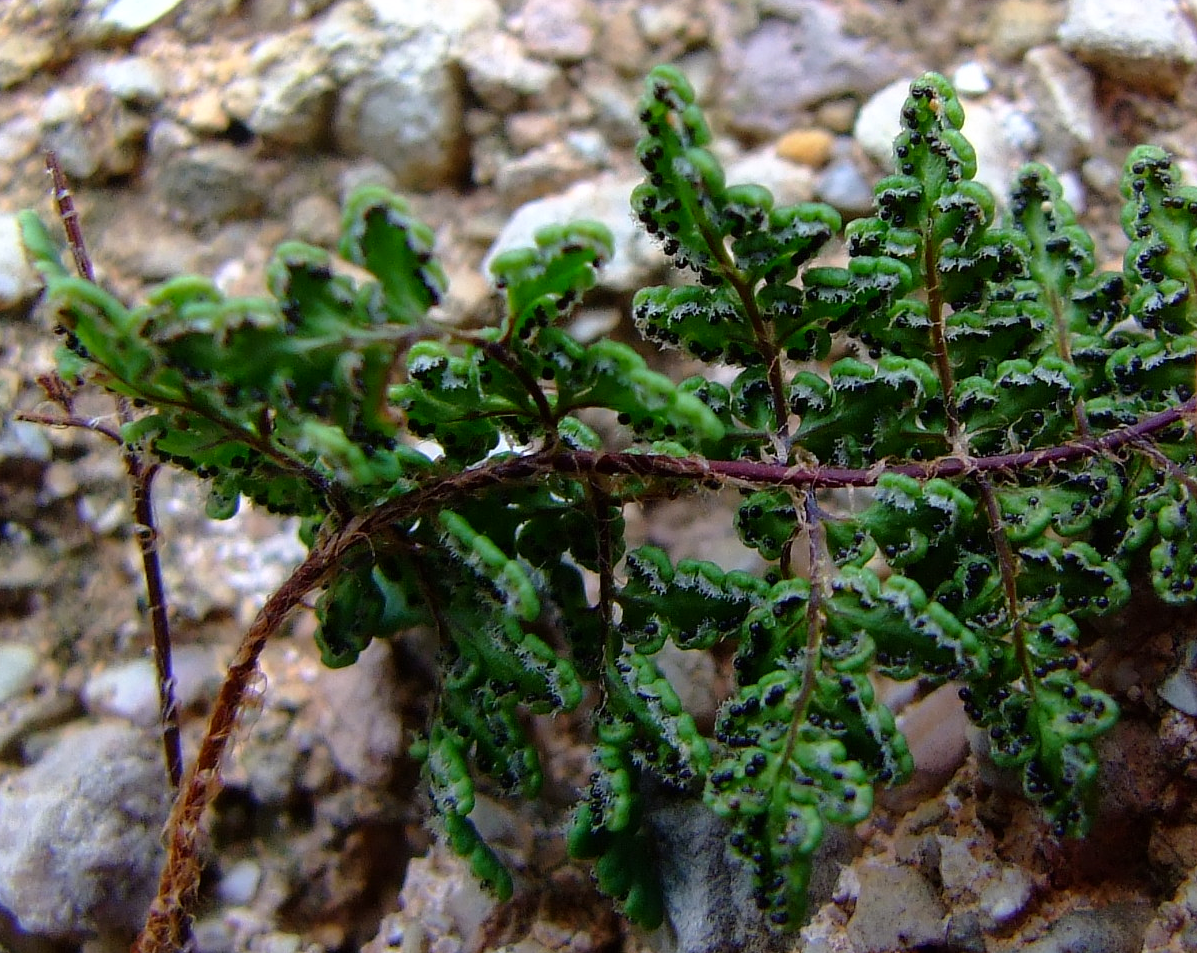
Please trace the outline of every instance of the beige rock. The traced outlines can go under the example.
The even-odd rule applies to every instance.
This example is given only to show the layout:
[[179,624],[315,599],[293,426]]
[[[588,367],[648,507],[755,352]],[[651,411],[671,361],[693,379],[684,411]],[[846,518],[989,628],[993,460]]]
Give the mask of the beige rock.
[[809,167],[820,168],[830,160],[835,137],[827,130],[816,128],[794,129],[780,138],[776,145],[776,152],[783,158]]
[[637,24],[633,6],[624,6],[605,18],[601,26],[599,52],[606,62],[625,76],[638,77],[643,74],[649,57],[648,47]]
[[528,0],[523,9],[523,37],[528,50],[532,55],[551,60],[572,62],[586,59],[593,50],[597,35],[591,5],[584,0]]
[[1052,41],[1062,16],[1060,5],[1039,0],[1004,0],[994,7],[989,20],[988,31],[990,48],[996,57],[1006,60],[1016,60],[1031,48]]
[[523,152],[561,138],[562,128],[560,118],[553,113],[545,112],[525,112],[514,114],[506,118],[504,125],[508,142],[513,149],[519,152]]
[[53,59],[55,54],[55,43],[48,37],[33,37],[23,34],[0,37],[0,89],[10,88],[28,80]]
[[859,106],[855,99],[846,97],[828,101],[820,105],[816,112],[816,118],[819,125],[824,128],[836,133],[846,134],[851,132],[854,124]]

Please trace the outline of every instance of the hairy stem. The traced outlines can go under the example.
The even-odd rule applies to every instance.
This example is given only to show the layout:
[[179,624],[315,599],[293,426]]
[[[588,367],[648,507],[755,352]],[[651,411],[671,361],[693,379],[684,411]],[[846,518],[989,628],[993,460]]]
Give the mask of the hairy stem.
[[202,815],[220,788],[220,771],[241,713],[258,675],[258,660],[269,638],[278,630],[307,593],[327,578],[350,548],[362,539],[356,529],[349,528],[317,546],[279,589],[267,600],[242,640],[221,687],[195,761],[186,776],[167,823],[167,857],[147,920],[130,953],[174,953],[183,948],[199,881],[199,838]]

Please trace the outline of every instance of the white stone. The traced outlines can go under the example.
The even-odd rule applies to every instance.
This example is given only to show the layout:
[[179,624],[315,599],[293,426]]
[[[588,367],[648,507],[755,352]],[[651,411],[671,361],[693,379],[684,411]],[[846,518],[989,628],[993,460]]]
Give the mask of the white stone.
[[155,891],[162,850],[160,835],[169,809],[169,792],[161,759],[161,746],[155,734],[112,723],[66,730],[34,765],[6,776],[0,784],[0,905],[13,913],[22,928],[32,933],[56,936],[93,932],[127,932],[138,928]]
[[405,743],[402,723],[398,717],[397,688],[393,657],[389,644],[382,640],[375,640],[363,652],[355,664],[343,669],[321,669],[313,685],[313,695],[319,729],[338,768],[357,783],[371,785],[384,783],[400,760]]
[[248,906],[252,901],[262,879],[262,867],[255,859],[245,858],[233,864],[230,868],[223,872],[216,889],[218,896],[222,902],[231,906]]
[[611,230],[615,241],[613,259],[599,271],[599,285],[610,290],[626,292],[638,289],[664,260],[664,256],[654,242],[637,226],[630,212],[630,195],[640,178],[619,178],[613,175],[604,175],[575,184],[564,192],[527,203],[518,209],[505,226],[488,253],[482,267],[485,275],[489,276],[489,263],[495,256],[509,249],[534,245],[534,233],[541,227],[583,219],[601,222]]
[[1035,103],[1035,122],[1041,134],[1046,159],[1060,170],[1071,168],[1091,152],[1097,137],[1098,116],[1093,78],[1088,70],[1054,45],[1029,50],[1024,59],[1027,72],[1029,91]]
[[1173,88],[1179,83],[1166,67],[1178,64],[1192,65],[1197,62],[1197,41],[1176,0],[1136,0],[1132,6],[1124,0],[1070,0],[1066,18],[1059,30],[1058,39],[1065,49],[1073,51],[1124,78],[1141,81],[1143,85]]
[[975,180],[987,186],[1000,202],[1004,202],[1009,192],[1013,174],[1022,160],[1021,152],[1034,143],[1034,129],[1021,113],[1004,103],[992,103],[972,103],[967,107],[962,132],[976,150],[977,166]]
[[467,157],[463,126],[463,100],[456,69],[446,43],[423,33],[387,49],[380,59],[342,90],[337,105],[334,127],[339,147],[350,154],[364,153],[392,169],[401,188],[430,190],[455,183],[463,173]]
[[1067,171],[1058,176],[1062,192],[1062,196],[1078,216],[1086,211],[1088,203],[1086,190],[1080,174],[1074,171]]
[[833,206],[848,218],[873,214],[873,198],[872,183],[865,178],[850,157],[845,156],[834,160],[821,173],[817,178],[816,195],[818,199]]
[[1168,677],[1160,686],[1158,690],[1159,696],[1172,707],[1191,717],[1197,717],[1197,681],[1190,672],[1184,669],[1180,669]]
[[1002,869],[1000,876],[991,881],[981,890],[978,905],[981,913],[996,925],[1007,923],[1022,913],[1031,899],[1034,886],[1028,873],[1019,867],[1010,866]]
[[149,659],[139,659],[107,668],[89,680],[83,690],[83,701],[90,711],[121,717],[134,724],[150,728],[158,719],[158,705],[156,677],[153,665]]
[[538,96],[546,92],[554,82],[561,82],[562,75],[559,67],[526,56],[519,41],[505,32],[476,34],[464,43],[460,60],[471,88],[487,107],[504,114],[515,109],[521,98]]
[[0,644],[0,703],[21,694],[34,683],[39,657],[32,647],[19,644]]
[[38,123],[34,116],[22,114],[15,116],[8,121],[0,124],[0,162],[15,164],[33,153],[37,148],[40,137],[40,131]]
[[36,423],[9,418],[0,425],[0,461],[9,460],[33,461],[42,464],[49,464],[54,450],[47,435],[49,429]]
[[460,36],[473,31],[492,31],[498,29],[502,18],[502,10],[494,0],[454,0],[450,3],[421,3],[410,0],[367,0],[378,24],[397,35],[405,35],[429,31],[435,31],[454,36]]
[[953,75],[952,81],[957,93],[962,96],[982,96],[990,90],[992,85],[985,67],[982,63],[975,61],[969,61],[957,68]]
[[140,57],[131,56],[95,64],[89,71],[94,79],[120,100],[138,105],[150,105],[158,103],[163,99],[166,89],[165,77],[157,64],[150,60]]
[[[116,716],[141,727],[151,727],[159,721],[158,681],[154,663],[147,657],[120,663],[105,669],[88,680],[82,691],[84,705],[94,713]],[[220,683],[222,672],[216,650],[205,646],[182,646],[174,649],[172,662],[176,704],[183,709],[195,703],[201,696],[214,694]]]
[[782,158],[771,147],[747,155],[727,165],[726,176],[728,184],[754,183],[768,188],[773,195],[776,207],[811,200],[814,193],[815,173],[811,168]]
[[1117,191],[1121,177],[1121,168],[1113,162],[1103,156],[1094,156],[1084,161],[1081,167],[1081,175],[1084,183],[1097,192],[1103,192],[1112,194]]
[[328,55],[299,30],[258,44],[251,57],[256,81],[256,96],[246,122],[253,131],[272,143],[296,147],[312,146],[328,136],[336,85],[330,75]]
[[901,112],[909,92],[911,79],[900,79],[884,87],[868,99],[860,109],[853,130],[854,138],[867,155],[884,168],[891,167],[893,160],[893,141],[901,130]]
[[586,0],[527,0],[522,11],[523,33],[525,44],[531,54],[545,59],[570,62],[583,60],[592,54],[596,37],[591,6]]
[[645,39],[656,45],[662,45],[685,33],[691,14],[683,4],[667,4],[638,4],[635,9],[635,18]]
[[36,295],[41,285],[40,278],[27,260],[17,215],[3,212],[0,216],[0,311],[14,307]]
[[180,4],[181,0],[116,0],[103,11],[101,23],[114,27],[119,30],[134,33],[142,31],[169,13]]

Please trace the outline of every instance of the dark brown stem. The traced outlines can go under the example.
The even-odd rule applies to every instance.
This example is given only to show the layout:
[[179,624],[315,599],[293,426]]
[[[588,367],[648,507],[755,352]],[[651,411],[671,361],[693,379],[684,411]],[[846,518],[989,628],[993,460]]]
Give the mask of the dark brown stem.
[[729,282],[739,298],[752,327],[756,345],[766,364],[767,375],[776,422],[775,434],[785,446],[789,444],[789,407],[785,395],[780,356],[758,306],[753,287],[747,282],[729,255],[721,236],[711,228],[703,215],[696,210],[695,217],[701,236],[718,263],[722,275]]
[[596,543],[599,572],[599,610],[604,630],[604,643],[607,647],[606,661],[613,662],[611,648],[612,640],[616,638],[613,619],[614,594],[614,547],[610,517],[611,498],[598,479],[592,478],[587,485],[590,499],[596,522]]
[[54,150],[46,150],[44,157],[47,171],[52,180],[53,198],[68,241],[79,275],[90,282],[95,283],[94,269],[87,251],[79,218],[67,180]]
[[512,373],[527,391],[535,404],[542,423],[550,435],[555,431],[555,417],[548,399],[538,381],[530,375],[522,363],[504,346],[493,341],[472,339],[473,343],[482,349],[485,353],[501,363]]
[[158,556],[158,535],[154,520],[151,491],[153,479],[159,468],[155,465],[146,466],[137,454],[125,453],[125,460],[132,488],[135,531],[142,558],[142,565],[147,591],[147,604],[150,617],[158,682],[161,727],[167,772],[173,790],[178,791],[182,781],[183,764],[180,734],[180,717],[174,693],[174,680],[172,662],[172,648],[164,583]]
[[820,660],[820,650],[824,628],[823,588],[825,575],[826,537],[820,513],[812,490],[804,495],[804,518],[809,544],[810,577],[810,593],[806,608],[807,632],[802,678],[797,698],[793,702],[793,712],[788,730],[781,764],[784,772],[792,756],[798,737],[800,726],[806,721],[808,705],[814,692]]
[[[569,473],[595,472],[610,475],[674,478],[685,481],[719,479],[750,485],[837,488],[855,486],[872,486],[886,473],[908,475],[920,480],[959,477],[974,474],[1047,468],[1086,458],[1117,453],[1197,413],[1197,396],[1175,407],[1162,411],[1133,424],[1097,436],[1047,448],[980,457],[948,456],[925,462],[901,463],[881,463],[866,469],[839,467],[795,467],[752,461],[710,461],[697,458],[679,458],[659,455],[586,452],[560,452],[552,456],[552,469]],[[532,466],[537,458],[523,458],[510,464]]]
[[157,556],[158,537],[153,517],[151,486],[158,467],[154,465],[146,466],[140,457],[125,448],[119,431],[96,420],[71,416],[47,415],[18,411],[13,415],[14,419],[55,427],[73,427],[97,433],[122,446],[122,454],[130,482],[133,504],[135,533],[141,553],[153,639],[155,661],[157,670],[165,762],[172,789],[178,790],[182,774],[182,761],[179,716],[173,694],[173,678],[167,605],[160,562]]
[[818,652],[823,632],[823,589],[825,577],[826,536],[821,516],[815,500],[814,494],[812,490],[804,495],[804,518],[809,542],[810,584],[810,594],[807,606],[807,637],[806,654],[801,692],[795,706],[796,719],[791,728],[791,735],[795,735],[797,723],[805,717],[805,710],[814,688],[817,671]]
[[997,495],[987,477],[980,475],[977,480],[985,508],[990,531],[990,537],[998,557],[998,564],[1016,658],[1029,694],[1035,698],[1037,681],[1033,676],[1027,645],[1024,622],[1019,607],[1020,603],[1017,591],[1017,581],[1018,565],[1005,532]]
[[[1071,333],[1068,326],[1059,292],[1054,288],[1048,288],[1048,303],[1052,314],[1057,348],[1062,359],[1076,367],[1071,348]],[[1073,407],[1073,417],[1081,437],[1089,437],[1092,433],[1083,399],[1078,398]]]
[[785,395],[780,356],[758,307],[753,290],[728,261],[726,276],[741,300],[752,327],[757,346],[766,363],[767,376],[776,423],[775,433],[785,445],[789,443],[789,406]]
[[67,416],[42,414],[33,412],[18,411],[13,413],[13,419],[51,427],[75,428],[87,430],[101,435],[119,445],[123,443],[119,431],[93,418],[84,418],[72,415]]
[[962,441],[959,417],[954,395],[954,377],[947,347],[945,307],[939,281],[936,251],[930,238],[930,227],[924,236],[923,269],[926,287],[932,349],[934,354],[937,372],[943,393],[944,407],[947,435],[950,447],[956,454],[967,455],[967,448]]
[[[182,781],[183,765],[179,714],[174,691],[172,648],[167,603],[158,551],[158,535],[152,503],[152,484],[158,466],[146,462],[136,449],[125,442],[118,430],[90,422],[84,426],[119,443],[130,485],[135,535],[141,556],[156,668],[164,759],[169,782],[178,804]],[[94,267],[87,251],[82,228],[65,175],[54,152],[47,151],[45,157],[47,170],[52,179],[54,199],[79,275],[90,282],[95,283]],[[193,946],[189,919],[180,911],[171,915],[172,930],[180,948]],[[48,394],[67,394],[57,402],[68,412],[67,423],[75,423],[77,418],[69,416],[69,391],[60,379],[46,388]],[[133,413],[127,398],[118,395],[116,401],[118,418],[122,426],[132,421]]]

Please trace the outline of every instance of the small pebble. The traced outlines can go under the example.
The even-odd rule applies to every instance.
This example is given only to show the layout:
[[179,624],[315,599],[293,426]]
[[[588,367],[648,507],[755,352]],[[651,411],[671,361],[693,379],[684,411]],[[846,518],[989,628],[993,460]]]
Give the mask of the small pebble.
[[868,864],[860,868],[860,891],[855,910],[847,926],[848,935],[858,953],[890,953],[894,951],[939,946],[945,937],[945,910],[926,879],[914,868],[900,865],[884,866]]
[[962,96],[982,96],[990,90],[992,85],[984,65],[976,61],[969,61],[959,66],[953,75],[953,84],[958,94]]
[[44,739],[48,745],[33,765],[7,774],[0,788],[0,904],[15,915],[21,928],[31,933],[61,936],[102,932],[114,935],[137,929],[154,894],[162,861],[161,834],[170,803],[164,788],[160,745],[153,733],[112,722],[94,725],[75,725]]
[[153,725],[158,717],[158,704],[156,676],[152,662],[148,659],[137,659],[104,670],[89,680],[83,691],[84,702],[90,710],[123,718],[133,724],[148,727]]
[[990,49],[996,58],[1007,61],[1017,61],[1028,49],[1052,42],[1063,14],[1060,5],[1050,0],[1003,0],[993,7],[988,26]]
[[1083,183],[1098,193],[1111,194],[1116,194],[1118,189],[1121,177],[1121,170],[1119,166],[1105,157],[1095,156],[1084,161],[1081,166],[1081,176]]
[[169,13],[180,4],[181,0],[116,0],[103,11],[101,22],[118,30],[129,33],[141,32]]
[[126,57],[100,63],[91,70],[92,78],[120,100],[142,108],[160,103],[165,95],[165,78],[156,64],[142,57]]
[[570,62],[584,60],[592,54],[597,33],[592,20],[593,10],[585,0],[527,0],[523,6],[523,35],[528,52],[543,59]]
[[1096,101],[1094,80],[1091,72],[1057,47],[1046,46],[1030,50],[1024,59],[1026,69],[1027,91],[1035,104],[1035,125],[1041,134],[1045,159],[1059,169],[1073,168],[1086,156],[1093,152],[1098,141],[1106,137],[1099,135],[1101,120]]
[[572,151],[587,163],[596,167],[602,167],[608,162],[610,155],[610,148],[601,133],[593,130],[572,130],[565,138],[566,143]]
[[[90,678],[83,689],[83,699],[87,708],[97,714],[107,714],[122,718],[135,725],[146,727],[154,725],[159,719],[158,685],[155,665],[150,658],[144,657],[113,665]],[[176,702],[182,709],[191,706],[202,696],[214,693],[221,677],[221,669],[216,652],[207,646],[186,645],[173,649],[173,667]]]
[[1175,672],[1160,685],[1158,692],[1160,698],[1176,709],[1190,716],[1197,717],[1197,681],[1189,671],[1182,669]]
[[980,912],[994,924],[998,926],[1009,923],[1021,915],[1030,901],[1033,893],[1033,884],[1027,872],[1018,867],[1005,867],[998,878],[992,881],[981,890],[979,901]]
[[656,45],[661,45],[678,36],[683,34],[687,26],[688,15],[683,4],[666,4],[638,4],[636,8],[636,18],[645,39]]
[[40,657],[31,647],[19,644],[0,644],[0,703],[21,694],[33,685]]
[[246,858],[237,862],[222,874],[216,889],[218,896],[223,903],[234,906],[247,906],[252,902],[262,878],[261,865],[255,860]]
[[852,218],[868,215],[873,212],[873,194],[872,185],[849,158],[834,160],[823,172],[816,183],[816,196],[821,200],[831,205],[846,216]]
[[1079,174],[1074,171],[1068,171],[1058,175],[1063,197],[1078,215],[1083,214],[1087,208],[1087,195],[1084,184]]
[[834,136],[825,130],[816,128],[795,129],[781,137],[776,144],[776,151],[781,157],[800,164],[814,168],[821,168],[826,165],[831,157],[834,143]]
[[1151,915],[1151,909],[1144,905],[1119,904],[1099,909],[1078,909],[1055,919],[1045,934],[1033,942],[1022,947],[1022,953],[1138,953]]
[[774,150],[766,149],[750,153],[726,165],[728,183],[747,182],[762,185],[771,191],[777,205],[784,205],[812,200],[814,193],[814,173],[808,168],[780,157]]
[[252,939],[250,946],[250,953],[298,953],[303,947],[302,938],[294,934],[278,932],[272,932]]
[[[47,428],[31,422],[18,420],[8,420],[0,428],[0,460],[12,464],[18,461],[25,461],[43,465],[50,463],[52,451]],[[0,301],[3,301],[3,258],[0,254]],[[4,216],[0,216],[0,228],[3,227]]]
[[843,97],[823,103],[819,106],[816,112],[816,119],[819,126],[835,133],[844,134],[851,133],[859,107],[858,101],[850,97]]

